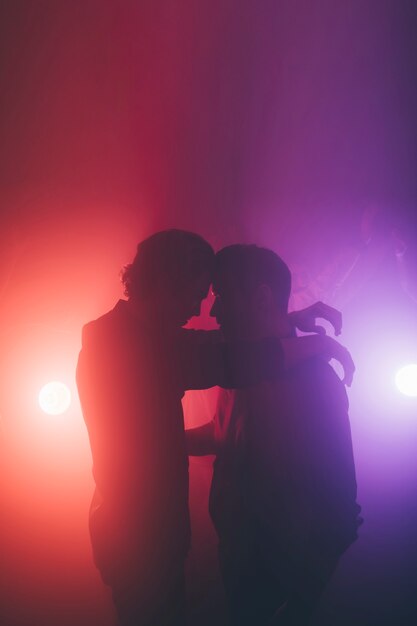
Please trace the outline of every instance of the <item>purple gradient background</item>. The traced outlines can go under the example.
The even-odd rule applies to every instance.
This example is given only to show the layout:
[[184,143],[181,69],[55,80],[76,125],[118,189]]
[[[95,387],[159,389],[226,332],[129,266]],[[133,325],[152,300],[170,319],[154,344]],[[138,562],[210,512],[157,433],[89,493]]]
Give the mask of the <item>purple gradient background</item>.
[[[0,622],[6,626],[113,624],[110,600],[92,565],[87,533],[87,510],[92,487],[88,444],[78,405],[63,419],[46,419],[36,407],[36,394],[43,383],[60,377],[72,386],[82,323],[106,311],[121,294],[117,270],[132,257],[137,241],[156,230],[173,226],[198,231],[217,247],[242,240],[275,248],[294,271],[294,307],[321,298],[342,308],[345,322],[342,341],[352,349],[357,365],[356,381],[349,394],[360,498],[366,521],[359,540],[346,555],[324,599],[316,622],[322,626],[404,625],[417,623],[412,603],[417,580],[417,403],[397,393],[393,380],[398,367],[417,358],[417,305],[400,286],[389,226],[379,225],[366,249],[360,234],[364,210],[374,207],[402,232],[414,268],[417,257],[417,163],[416,10],[412,0],[318,0],[124,1],[74,0],[70,2],[16,0],[2,6],[0,20],[1,97],[0,338],[0,496],[1,500],[0,547],[4,556],[0,570]],[[192,624],[222,624],[223,598],[216,565],[215,538],[206,513],[210,461],[200,459],[190,464],[194,546],[189,563]],[[197,424],[212,416],[214,394],[186,397],[187,424]],[[354,258],[356,263],[343,284],[339,284]]]

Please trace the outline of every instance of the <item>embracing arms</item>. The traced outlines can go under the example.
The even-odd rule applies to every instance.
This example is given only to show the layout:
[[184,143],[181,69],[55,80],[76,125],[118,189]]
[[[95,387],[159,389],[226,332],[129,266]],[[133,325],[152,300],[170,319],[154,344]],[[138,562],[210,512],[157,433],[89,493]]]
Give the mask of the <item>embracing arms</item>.
[[341,330],[341,314],[331,307],[320,302],[301,311],[291,313],[289,317],[293,325],[303,331],[321,333],[302,337],[293,337],[282,339],[271,337],[255,341],[224,342],[217,331],[201,331],[183,330],[180,344],[178,348],[179,362],[178,374],[185,389],[201,389],[217,386],[230,389],[246,387],[270,379],[310,358],[320,356],[329,361],[333,359],[339,361],[344,370],[344,384],[351,385],[354,371],[354,363],[348,351],[335,340],[323,334],[325,330],[320,331],[315,322],[318,317],[326,319],[332,323],[337,334]]

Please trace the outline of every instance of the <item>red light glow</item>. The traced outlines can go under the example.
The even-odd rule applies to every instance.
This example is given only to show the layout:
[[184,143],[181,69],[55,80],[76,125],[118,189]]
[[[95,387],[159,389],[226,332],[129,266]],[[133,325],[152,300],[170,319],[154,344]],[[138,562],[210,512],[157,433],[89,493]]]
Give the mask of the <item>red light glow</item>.
[[39,394],[39,405],[44,412],[50,415],[58,415],[66,412],[70,405],[71,401],[71,394],[69,388],[64,383],[57,381],[51,381],[43,386]]

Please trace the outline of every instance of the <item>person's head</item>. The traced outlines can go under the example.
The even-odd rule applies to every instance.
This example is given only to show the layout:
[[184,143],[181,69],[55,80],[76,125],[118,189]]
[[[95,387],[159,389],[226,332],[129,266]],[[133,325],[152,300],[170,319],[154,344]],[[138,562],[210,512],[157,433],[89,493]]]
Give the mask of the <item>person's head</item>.
[[210,313],[215,318],[227,338],[246,338],[269,333],[287,320],[288,304],[291,288],[291,274],[289,268],[277,254],[271,250],[253,245],[238,244],[225,247],[216,254],[216,264],[213,279],[213,292],[216,298]]
[[215,256],[212,248],[200,235],[182,230],[172,229],[156,233],[138,244],[136,255],[132,263],[124,267],[121,276],[125,294],[133,302],[146,305],[156,313],[159,318],[174,326],[183,326],[193,315],[199,315],[202,300],[206,297],[212,278]]

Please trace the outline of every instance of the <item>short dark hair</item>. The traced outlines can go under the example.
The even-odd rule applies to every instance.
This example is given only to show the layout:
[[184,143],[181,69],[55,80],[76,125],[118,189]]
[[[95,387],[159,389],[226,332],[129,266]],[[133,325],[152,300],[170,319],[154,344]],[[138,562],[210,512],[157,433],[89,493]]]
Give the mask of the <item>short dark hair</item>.
[[152,294],[153,289],[158,285],[171,292],[183,289],[188,282],[206,273],[212,274],[214,267],[214,249],[200,236],[191,232],[175,229],[159,231],[138,244],[136,255],[132,263],[125,266],[121,273],[121,279],[124,286],[124,292],[127,297],[145,298]]
[[216,255],[215,280],[220,277],[223,271],[230,271],[241,289],[247,292],[263,284],[267,285],[271,290],[277,306],[280,311],[287,312],[291,288],[291,272],[283,260],[272,250],[251,244],[234,244],[221,249]]

